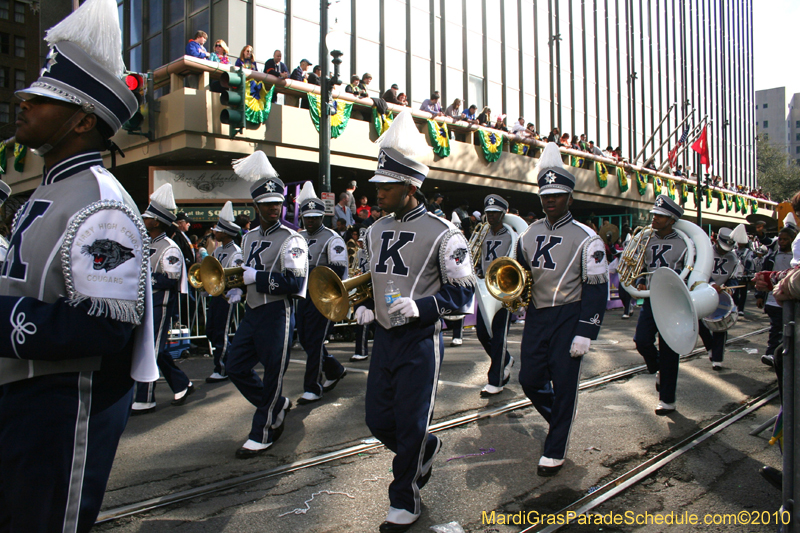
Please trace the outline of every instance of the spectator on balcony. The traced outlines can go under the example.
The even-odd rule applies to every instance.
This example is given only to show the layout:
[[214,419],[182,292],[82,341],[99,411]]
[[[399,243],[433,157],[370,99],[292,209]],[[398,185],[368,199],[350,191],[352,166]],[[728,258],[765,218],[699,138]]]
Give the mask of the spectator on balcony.
[[185,48],[185,55],[205,59],[209,59],[211,55],[205,48],[204,46],[208,38],[207,33],[199,29],[195,34],[194,38],[188,42]]
[[407,97],[405,93],[399,93],[398,96],[398,100],[400,104],[406,106],[410,106],[409,102],[407,101]]
[[594,155],[600,156],[604,155],[602,151],[595,144],[593,140],[590,140],[588,146],[589,150],[588,151]]
[[361,82],[361,78],[357,75],[351,75],[351,83],[345,87],[345,92],[351,94],[357,98],[364,98],[368,97],[367,89],[362,89]]
[[320,77],[321,75],[321,66],[316,64],[313,68],[312,72],[308,74],[307,83],[319,86],[321,85]]
[[613,150],[613,157],[618,161],[622,161],[622,153],[620,145]]
[[368,73],[364,73],[361,78],[360,87],[365,95],[369,98],[368,85],[372,81],[373,77]]
[[579,145],[582,151],[589,151],[586,134],[580,134]]
[[502,131],[508,132],[508,128],[506,125],[506,115],[502,114],[496,118],[496,121],[493,127],[494,129]]
[[603,152],[603,156],[614,159],[614,149],[609,145]]
[[488,106],[484,106],[483,111],[478,115],[477,122],[482,126],[490,126],[491,116],[491,110]]
[[439,96],[438,92],[434,92],[429,98],[424,100],[420,106],[420,110],[428,112],[435,116],[443,116],[442,108],[439,102]]
[[461,120],[468,122],[472,124],[476,124],[478,123],[476,115],[477,110],[477,106],[473,104],[469,106],[469,108],[461,113]]
[[459,120],[461,114],[460,110],[461,106],[461,99],[456,98],[451,105],[446,108],[444,114],[447,117],[449,117],[455,121]]
[[289,78],[298,81],[307,82],[308,76],[306,69],[312,64],[306,59],[301,59],[299,66],[294,69]]
[[235,66],[240,67],[246,68],[254,71],[258,71],[257,64],[255,59],[252,45],[246,45],[242,50],[239,57],[235,62]]
[[529,137],[529,133],[525,125],[524,117],[519,117],[517,122],[511,126],[511,133],[518,135],[522,137]]
[[569,133],[565,132],[561,136],[557,141],[558,145],[562,147],[571,147],[570,138]]
[[532,123],[528,123],[526,127],[528,134],[531,138],[536,140],[540,140],[540,137],[538,133],[535,128],[535,125]]
[[282,52],[279,50],[275,50],[272,58],[266,61],[264,65],[264,73],[280,78],[285,79],[289,77],[289,73],[288,68],[285,63],[282,62]]
[[393,84],[389,89],[385,91],[382,97],[385,102],[394,104],[399,105],[404,105],[398,98],[398,94],[399,88],[397,84]]
[[577,135],[573,135],[570,147],[575,150],[582,150],[579,139]]
[[229,59],[228,55],[229,51],[229,48],[224,40],[220,39],[215,42],[214,53],[212,54],[211,59],[217,61],[222,64],[229,64]]
[[553,127],[551,132],[547,138],[547,142],[551,142],[558,143],[560,140],[560,132],[558,127]]

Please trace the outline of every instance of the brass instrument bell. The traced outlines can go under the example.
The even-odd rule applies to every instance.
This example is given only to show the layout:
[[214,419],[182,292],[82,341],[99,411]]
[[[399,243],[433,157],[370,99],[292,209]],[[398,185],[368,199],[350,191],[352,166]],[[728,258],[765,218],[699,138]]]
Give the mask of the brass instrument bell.
[[[322,315],[334,322],[343,321],[347,316],[350,308],[367,299],[372,298],[371,271],[343,281],[333,270],[324,266],[317,266],[312,270],[308,280],[308,292],[312,301]],[[354,294],[349,293],[355,289]]]
[[[514,310],[530,305],[532,277],[515,259],[508,257],[503,257],[493,260],[486,271],[485,280],[488,291],[494,298],[503,302],[504,307]],[[527,296],[522,297],[527,288]]]
[[202,281],[202,287],[210,296],[219,296],[231,288],[244,287],[243,273],[244,269],[240,267],[223,268],[220,262],[212,256],[207,256],[202,262],[198,271],[195,276],[198,281]]
[[190,268],[188,272],[188,282],[194,289],[199,290],[203,288],[203,285],[200,273],[200,269],[201,267],[200,263],[194,263]]

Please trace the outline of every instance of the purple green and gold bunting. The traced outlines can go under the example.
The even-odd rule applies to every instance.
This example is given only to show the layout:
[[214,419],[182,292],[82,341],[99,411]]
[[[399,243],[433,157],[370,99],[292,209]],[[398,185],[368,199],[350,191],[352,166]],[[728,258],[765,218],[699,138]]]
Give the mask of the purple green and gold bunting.
[[687,203],[688,199],[688,185],[682,182],[679,185],[680,199],[680,203],[681,205],[685,205]]
[[522,143],[512,142],[510,148],[511,153],[519,155],[527,155],[530,148],[530,145]]
[[674,181],[672,180],[667,179],[667,193],[669,197],[673,200],[675,200],[677,196],[677,191],[676,186]]
[[620,166],[621,167],[617,167],[616,172],[618,179],[619,186],[622,193],[627,192],[629,186],[627,176],[624,169]]
[[730,193],[724,193],[725,198],[725,202],[726,212],[732,211],[733,207],[733,201]]
[[750,208],[751,214],[756,214],[758,210],[758,202],[755,200],[750,200]]
[[444,158],[450,155],[449,133],[447,124],[428,119],[428,131],[430,140],[434,153],[440,157]]
[[378,136],[382,135],[390,126],[393,120],[393,116],[391,111],[384,115],[382,114],[378,114],[376,106],[372,108],[373,125],[375,129]]
[[707,190],[705,192],[705,198],[706,208],[710,208],[712,204],[712,196],[711,191]]
[[263,82],[252,80],[249,81],[249,89],[245,95],[245,117],[248,123],[259,124],[265,123],[271,110],[272,97],[275,89],[274,84],[268,91],[265,87]]
[[[352,103],[334,99],[331,103],[333,113],[330,118],[331,128],[331,138],[338,138],[342,133],[346,127],[349,121],[353,105]],[[320,100],[314,93],[307,93],[310,106],[309,112],[316,129],[319,131],[320,115]]]
[[638,170],[634,170],[637,182],[637,187],[639,194],[643,196],[646,193],[648,184],[648,179],[646,175],[644,177]]
[[14,162],[14,167],[17,172],[23,172],[24,170],[25,160],[28,149],[26,146],[19,143],[15,143],[14,154],[15,159]]
[[608,181],[608,171],[606,167],[603,163],[599,162],[594,163],[596,175],[598,182],[598,186],[601,188],[606,188]]
[[570,157],[570,165],[574,167],[583,167],[583,166],[585,159],[572,155]]
[[653,176],[653,184],[654,196],[658,197],[661,193],[662,195],[663,182],[661,178],[657,176]]
[[496,162],[499,158],[502,152],[503,136],[491,130],[485,129],[478,130],[478,132],[483,152],[488,163],[489,162]]

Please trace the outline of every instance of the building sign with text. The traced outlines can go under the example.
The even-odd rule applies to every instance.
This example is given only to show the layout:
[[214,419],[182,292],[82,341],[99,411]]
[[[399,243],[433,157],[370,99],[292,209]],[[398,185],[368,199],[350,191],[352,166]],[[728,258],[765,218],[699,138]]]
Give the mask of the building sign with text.
[[[215,207],[201,206],[190,206],[180,205],[179,210],[186,213],[193,223],[206,223],[210,222],[215,223],[218,221],[220,211],[222,206]],[[241,207],[233,206],[234,216],[245,215],[252,221],[255,219],[255,209],[252,207]]]
[[192,169],[173,167],[150,167],[150,192],[154,191],[162,185],[168,183],[172,184],[175,199],[178,203],[187,201],[203,203],[223,204],[228,200],[236,202],[251,202],[250,189],[252,183],[237,176],[231,168],[212,167]]

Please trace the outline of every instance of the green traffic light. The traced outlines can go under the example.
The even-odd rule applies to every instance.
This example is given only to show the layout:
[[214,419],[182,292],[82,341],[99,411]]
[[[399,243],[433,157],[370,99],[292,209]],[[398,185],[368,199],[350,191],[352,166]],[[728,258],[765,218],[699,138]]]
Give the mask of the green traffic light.
[[220,84],[228,90],[221,92],[220,99],[221,104],[229,108],[224,110],[220,113],[220,122],[230,126],[229,136],[232,138],[239,132],[243,131],[246,126],[245,109],[245,89],[247,81],[241,68],[236,72],[225,72],[221,77]]

